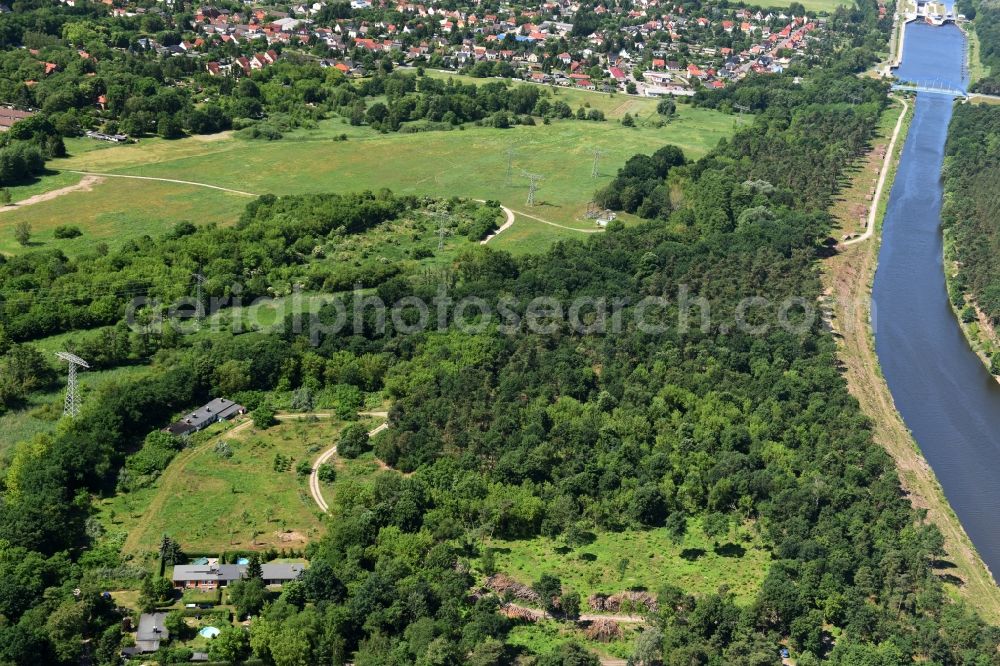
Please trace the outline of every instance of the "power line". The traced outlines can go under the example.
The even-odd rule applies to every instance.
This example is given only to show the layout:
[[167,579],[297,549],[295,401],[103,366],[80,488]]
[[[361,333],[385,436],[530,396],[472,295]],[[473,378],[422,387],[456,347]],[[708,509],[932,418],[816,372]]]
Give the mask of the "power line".
[[506,186],[510,186],[511,182],[512,174],[512,169],[513,159],[515,155],[515,151],[513,147],[511,147],[506,150],[507,161],[505,183]]

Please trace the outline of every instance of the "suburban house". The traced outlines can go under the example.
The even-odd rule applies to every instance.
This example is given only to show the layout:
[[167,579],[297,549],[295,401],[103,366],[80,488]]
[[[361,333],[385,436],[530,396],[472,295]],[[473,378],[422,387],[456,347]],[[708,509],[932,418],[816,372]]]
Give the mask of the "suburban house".
[[233,564],[197,564],[193,565],[175,565],[172,580],[175,587],[180,588],[189,588],[212,589],[226,586],[232,582],[242,579],[245,571],[245,566]]
[[[175,565],[172,580],[174,587],[182,589],[214,589],[226,586],[233,582],[244,578],[248,567],[246,564],[228,564],[209,563],[205,564]],[[262,577],[266,585],[280,585],[298,579],[306,567],[301,563],[268,563],[261,565]]]
[[163,431],[176,435],[183,435],[197,432],[214,423],[232,418],[237,415],[245,413],[245,407],[225,398],[217,398],[198,409],[186,415],[181,419],[167,427]]
[[301,575],[305,568],[302,563],[269,563],[261,565],[262,575],[265,584],[270,585],[280,585],[298,579]]

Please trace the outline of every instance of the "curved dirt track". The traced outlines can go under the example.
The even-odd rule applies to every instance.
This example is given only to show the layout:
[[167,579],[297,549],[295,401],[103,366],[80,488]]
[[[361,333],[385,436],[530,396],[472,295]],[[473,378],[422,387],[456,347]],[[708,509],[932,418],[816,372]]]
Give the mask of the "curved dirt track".
[[86,176],[95,176],[103,178],[121,178],[152,181],[180,184],[202,187],[245,196],[254,197],[259,196],[253,193],[200,182],[176,179],[131,175],[104,173],[70,170],[71,173],[77,173]]
[[16,210],[24,207],[43,202],[48,201],[73,192],[88,192],[92,190],[94,186],[103,182],[104,177],[96,174],[84,174],[82,179],[76,184],[54,190],[31,196],[25,199],[0,207],[0,213]]
[[[336,444],[322,453],[316,461],[312,469],[309,480],[310,492],[314,500],[322,511],[326,513],[329,508],[328,504],[323,497],[318,474],[319,467],[336,454],[337,449]],[[368,432],[369,438],[388,428],[388,423],[384,422]]]

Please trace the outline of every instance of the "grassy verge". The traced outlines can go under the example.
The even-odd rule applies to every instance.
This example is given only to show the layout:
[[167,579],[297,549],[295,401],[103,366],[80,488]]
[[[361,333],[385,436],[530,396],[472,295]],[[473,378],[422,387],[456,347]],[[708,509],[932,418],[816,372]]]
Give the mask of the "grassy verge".
[[[823,263],[823,278],[827,294],[834,298],[833,324],[837,335],[840,360],[844,363],[847,386],[871,421],[874,441],[885,448],[895,461],[903,487],[915,507],[924,511],[927,519],[937,525],[944,537],[947,556],[954,567],[935,571],[946,583],[946,590],[954,597],[961,598],[980,613],[984,620],[996,624],[1000,619],[1000,591],[946,499],[934,472],[926,461],[898,413],[879,366],[869,322],[870,299],[881,236],[878,232],[870,241],[848,246]],[[891,187],[887,187],[877,209],[876,233],[881,229]],[[899,140],[886,186],[892,183],[904,141]],[[961,580],[962,584],[955,586],[948,574]],[[903,128],[908,130],[910,118],[906,118]]]
[[980,42],[975,28],[975,24],[969,24],[965,32],[969,50],[968,56],[969,76],[969,83],[970,85],[990,75],[990,68],[984,65],[981,60],[980,51]]

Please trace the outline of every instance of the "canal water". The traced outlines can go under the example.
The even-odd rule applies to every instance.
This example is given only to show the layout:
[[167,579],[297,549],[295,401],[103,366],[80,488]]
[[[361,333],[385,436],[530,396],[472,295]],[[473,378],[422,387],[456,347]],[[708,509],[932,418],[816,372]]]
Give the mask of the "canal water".
[[[941,173],[944,146],[954,101],[942,95],[920,93],[884,219],[883,238],[873,289],[872,318],[877,354],[896,406],[941,483],[948,500],[995,578],[1000,570],[1000,387],[968,345],[948,304],[943,269],[940,212],[942,200]],[[898,79],[942,83],[964,88],[965,38],[955,25],[936,27],[917,23],[908,25],[903,62],[897,73]]]

